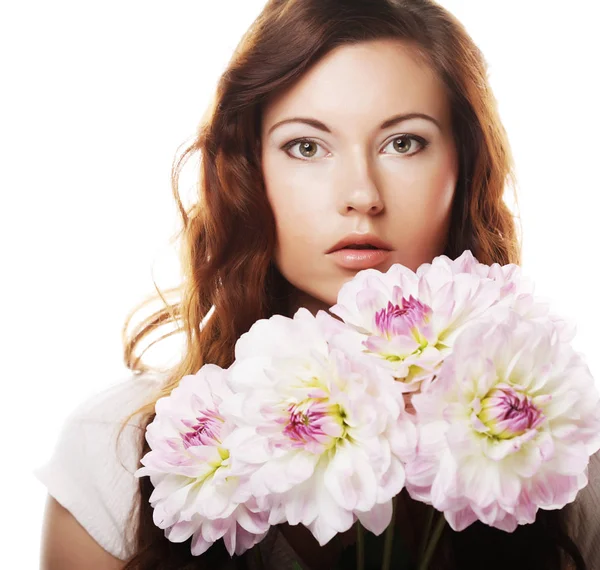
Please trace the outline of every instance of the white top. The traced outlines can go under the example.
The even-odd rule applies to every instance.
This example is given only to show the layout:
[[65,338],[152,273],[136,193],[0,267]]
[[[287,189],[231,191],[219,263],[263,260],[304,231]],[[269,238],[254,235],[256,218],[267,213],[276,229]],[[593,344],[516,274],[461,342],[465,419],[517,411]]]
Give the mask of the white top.
[[133,476],[138,466],[141,441],[140,414],[131,419],[120,438],[117,450],[117,437],[121,424],[127,416],[150,399],[161,385],[157,374],[145,373],[138,376],[131,375],[87,399],[73,410],[64,423],[52,456],[46,464],[33,470],[34,476],[45,485],[52,496],[71,513],[101,547],[123,561],[131,555],[133,529],[126,524],[134,500],[138,495],[139,479]]
[[[161,377],[151,371],[138,376],[131,375],[79,404],[66,419],[50,461],[33,471],[34,476],[46,486],[50,494],[73,515],[99,545],[118,559],[127,560],[133,553],[134,527],[126,523],[135,501],[139,501],[139,479],[133,475],[140,465],[139,457],[143,435],[140,426],[141,418],[139,414],[133,417],[124,430],[117,449],[116,444],[118,431],[125,417],[142,405],[156,399],[161,385]],[[590,570],[600,568],[600,451],[590,458],[589,483],[578,495],[575,501],[565,507],[572,517],[574,538]],[[270,569],[291,568],[294,559],[302,570],[306,566],[277,528],[273,527],[260,544],[263,558]],[[250,559],[250,568],[255,567],[254,561]]]

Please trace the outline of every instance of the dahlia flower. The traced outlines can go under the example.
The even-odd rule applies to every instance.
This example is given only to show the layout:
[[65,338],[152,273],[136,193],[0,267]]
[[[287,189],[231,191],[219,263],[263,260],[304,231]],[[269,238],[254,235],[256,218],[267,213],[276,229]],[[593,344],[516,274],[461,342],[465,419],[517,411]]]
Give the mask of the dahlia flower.
[[418,431],[418,444],[415,456],[406,463],[406,487],[412,498],[431,504],[441,512],[454,530],[461,531],[477,520],[510,533],[520,524],[533,523],[538,509],[559,509],[575,499],[576,495],[587,483],[587,468],[590,456],[600,448],[600,397],[590,372],[581,355],[561,339],[559,329],[552,320],[529,319],[514,311],[506,311],[504,320],[482,320],[465,329],[455,340],[452,353],[443,363],[434,382],[427,391],[412,397]]
[[389,525],[392,513],[392,498],[402,490],[405,480],[402,458],[413,453],[416,442],[416,428],[403,409],[404,405],[397,382],[381,369],[353,359],[350,355],[329,346],[327,331],[335,319],[322,310],[314,317],[306,308],[300,308],[292,319],[279,315],[257,321],[235,344],[235,363],[230,367],[228,379],[233,395],[226,403],[226,411],[241,426],[253,428],[258,436],[247,441],[238,455],[239,460],[248,464],[253,471],[250,481],[253,494],[262,508],[269,511],[269,524],[302,524],[308,527],[322,546],[336,534],[348,530],[357,519],[368,529],[378,535]]
[[330,308],[330,312],[340,317],[347,326],[338,328],[331,341],[334,346],[356,355],[362,354],[388,370],[401,384],[405,392],[424,390],[434,378],[446,355],[450,353],[455,338],[466,325],[487,313],[505,295],[512,290],[509,273],[502,282],[476,273],[477,263],[468,250],[448,268],[436,258],[433,264],[427,264],[427,272],[422,266],[415,272],[400,264],[393,264],[385,274],[372,268],[360,271],[340,288],[336,304]]
[[253,436],[252,430],[239,429],[220,411],[223,401],[232,396],[225,379],[226,371],[214,364],[205,364],[197,374],[184,376],[169,396],[160,398],[155,405],[156,417],[147,427],[146,437],[151,449],[140,461],[144,466],[136,471],[135,477],[149,475],[154,489],[150,497],[154,523],[165,531],[165,535],[171,542],[183,542],[192,536],[191,550],[193,555],[200,555],[221,537],[230,555],[242,553],[262,539],[269,528],[268,513],[260,510],[244,483],[249,475],[243,466],[236,465],[234,450]]

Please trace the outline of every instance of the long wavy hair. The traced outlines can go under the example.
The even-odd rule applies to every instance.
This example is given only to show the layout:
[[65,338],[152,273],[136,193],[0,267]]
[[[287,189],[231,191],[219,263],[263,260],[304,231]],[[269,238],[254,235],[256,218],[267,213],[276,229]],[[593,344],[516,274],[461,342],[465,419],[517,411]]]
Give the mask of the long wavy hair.
[[[135,351],[152,332],[170,324],[172,329],[145,348],[174,334],[185,334],[185,350],[176,365],[167,370],[158,395],[127,417],[118,436],[133,416],[140,414],[139,447],[140,458],[149,451],[144,429],[155,418],[154,407],[158,398],[169,395],[184,375],[194,374],[207,362],[226,368],[233,363],[235,342],[256,320],[278,314],[289,315],[296,291],[273,264],[276,237],[275,220],[267,200],[261,165],[261,116],[267,101],[281,90],[286,89],[331,50],[339,46],[380,39],[398,39],[416,49],[419,58],[440,76],[451,105],[452,127],[460,164],[445,255],[453,259],[469,248],[480,263],[521,264],[521,233],[514,220],[519,220],[503,200],[506,189],[512,189],[515,204],[518,208],[513,158],[488,79],[485,59],[460,22],[433,0],[270,0],[243,36],[217,86],[214,98],[201,122],[196,137],[172,166],[172,189],[183,224],[177,236],[183,280],[179,286],[165,291],[178,297],[171,303],[155,285],[163,306],[126,333],[134,315],[156,297],[145,300],[126,317],[123,334],[125,364],[136,376],[150,369]],[[543,568],[547,570],[563,568],[568,556],[578,570],[586,569],[578,549],[570,538],[561,511],[539,511],[536,521],[508,534],[478,522],[457,534],[446,526],[432,567],[464,570],[485,568]],[[191,538],[182,543],[171,543],[153,522],[149,498],[153,488],[148,477],[142,477],[130,517],[135,534],[134,551],[124,570],[224,568],[231,561],[220,540],[201,556],[191,556]],[[178,192],[180,172],[189,158],[198,152],[200,160],[198,196],[185,208]],[[238,568],[245,568],[249,552],[232,560]],[[405,500],[418,510],[416,502],[405,496]]]

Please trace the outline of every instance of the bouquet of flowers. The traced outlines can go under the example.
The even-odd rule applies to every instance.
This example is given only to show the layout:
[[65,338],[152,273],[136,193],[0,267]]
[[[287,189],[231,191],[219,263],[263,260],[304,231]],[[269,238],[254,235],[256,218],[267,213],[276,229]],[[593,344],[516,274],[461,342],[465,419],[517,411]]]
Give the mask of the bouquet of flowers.
[[[395,497],[405,488],[413,499],[427,503],[440,513],[427,548],[423,549],[419,569],[427,568],[440,533],[446,523],[459,532],[477,520],[508,532],[535,520],[538,509],[562,509],[587,484],[589,457],[600,449],[600,395],[584,359],[571,345],[576,326],[550,313],[549,305],[534,296],[532,283],[523,276],[518,265],[481,264],[468,249],[455,261],[441,255],[415,272],[397,263],[385,273],[372,269],[362,270],[341,288],[335,306],[316,315],[301,307],[292,318],[277,315],[257,321],[235,344],[235,361],[227,370],[207,363],[194,375],[185,376],[168,397],[157,400],[155,421],[148,425],[146,436],[150,448],[135,476],[150,476],[154,489],[150,498],[154,522],[173,543],[191,539],[191,551],[199,556],[221,537],[230,555],[241,554],[262,540],[273,524],[305,525],[322,546],[357,523],[377,536],[386,531],[383,567],[389,569]],[[364,566],[364,537],[359,533],[357,566]]]

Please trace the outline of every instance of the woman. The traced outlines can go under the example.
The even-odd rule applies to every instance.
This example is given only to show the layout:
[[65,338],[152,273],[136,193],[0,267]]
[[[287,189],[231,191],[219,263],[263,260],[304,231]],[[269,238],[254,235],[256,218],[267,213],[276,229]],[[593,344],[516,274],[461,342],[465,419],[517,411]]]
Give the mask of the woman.
[[[502,197],[507,183],[514,188],[513,163],[509,146],[487,78],[484,58],[462,26],[452,15],[430,0],[270,0],[242,40],[219,84],[214,105],[183,159],[199,150],[202,160],[199,202],[185,210],[176,194],[183,221],[181,302],[158,311],[126,341],[126,360],[132,372],[147,370],[134,356],[135,347],[155,326],[180,319],[188,342],[185,355],[146,404],[127,417],[141,414],[143,428],[153,420],[156,399],[168,395],[184,375],[196,373],[205,362],[227,367],[233,362],[234,343],[256,320],[280,313],[291,317],[301,305],[313,312],[333,306],[340,286],[367,265],[385,271],[395,262],[413,269],[442,253],[454,259],[468,248],[481,263],[520,263],[520,247],[513,218]],[[509,534],[477,523],[459,534],[445,527],[431,569],[525,568],[600,568],[600,556],[592,544],[597,531],[588,514],[595,504],[597,456],[592,457],[590,484],[573,504],[560,511],[540,511],[536,522]],[[272,528],[264,541],[240,557],[230,558],[220,541],[202,556],[191,556],[190,541],[172,544],[153,522],[149,498],[153,488],[148,477],[142,477],[130,519],[135,539],[125,569],[256,568],[258,552],[265,568],[334,569],[353,546],[354,528],[321,548],[306,528],[283,525]],[[417,552],[428,508],[402,492],[397,521],[409,561]],[[363,264],[360,253],[332,254],[344,238],[390,250],[379,263]],[[139,460],[149,449],[141,429],[135,459]],[[176,192],[181,160],[174,171],[173,183]]]

